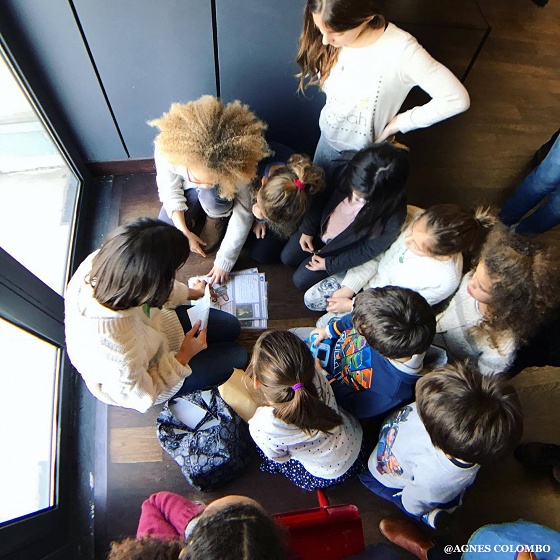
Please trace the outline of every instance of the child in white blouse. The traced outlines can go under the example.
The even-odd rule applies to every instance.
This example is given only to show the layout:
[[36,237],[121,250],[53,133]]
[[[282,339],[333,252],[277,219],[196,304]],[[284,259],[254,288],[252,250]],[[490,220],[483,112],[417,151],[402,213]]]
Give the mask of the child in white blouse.
[[343,274],[334,275],[318,283],[307,291],[304,297],[305,304],[310,309],[318,311],[326,310],[333,314],[344,314],[351,311],[355,294],[367,287],[373,288],[391,285],[415,290],[433,306],[451,296],[459,286],[463,268],[463,252],[471,252],[480,248],[490,226],[496,222],[495,217],[481,208],[469,213],[456,204],[439,204],[431,207],[424,211],[417,209],[413,210],[413,220],[390,247],[381,255]]
[[308,346],[293,333],[286,331],[271,331],[262,334],[257,341],[247,373],[253,379],[255,387],[267,404],[259,407],[249,422],[250,433],[260,450],[264,460],[261,468],[262,472],[282,473],[301,488],[310,491],[331,486],[349,478],[364,468],[362,445],[362,430],[357,420],[338,407],[333,392],[326,380],[326,375],[314,361]]

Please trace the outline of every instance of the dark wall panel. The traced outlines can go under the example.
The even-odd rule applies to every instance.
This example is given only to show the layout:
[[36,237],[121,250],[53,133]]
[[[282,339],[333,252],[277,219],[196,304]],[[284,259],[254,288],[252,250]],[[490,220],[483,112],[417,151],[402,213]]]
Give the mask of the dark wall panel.
[[[86,160],[122,159],[126,157],[126,153],[121,142],[72,12],[67,0],[50,0],[46,2],[38,2],[34,0],[5,0],[2,4],[2,25],[16,26],[23,48],[27,49],[36,64],[33,69],[27,68],[21,69],[25,72],[40,72],[46,89],[75,138],[81,153]],[[17,57],[19,47],[9,45]]]
[[294,77],[298,70],[295,60],[302,23],[304,0],[291,0],[280,3],[276,0],[217,0],[217,22],[218,54],[220,69],[221,95],[224,101],[238,99],[249,104],[258,115],[269,124],[269,139],[279,141],[296,149],[312,155],[319,135],[318,120],[320,111],[324,103],[324,96],[314,87],[306,95],[313,98],[308,100],[296,93],[297,81]]
[[210,0],[167,0],[160,2],[149,0],[74,0],[74,4],[86,36],[110,103],[131,158],[148,158],[153,156],[152,142],[156,131],[145,122],[159,116],[174,102],[185,102],[206,94],[216,95],[216,89],[211,4]]

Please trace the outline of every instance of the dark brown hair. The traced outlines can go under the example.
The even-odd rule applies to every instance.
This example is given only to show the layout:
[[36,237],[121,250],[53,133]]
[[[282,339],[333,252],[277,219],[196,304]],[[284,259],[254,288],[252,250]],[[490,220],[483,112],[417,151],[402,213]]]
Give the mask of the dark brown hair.
[[356,296],[352,316],[353,327],[365,337],[369,345],[386,358],[395,359],[407,357],[424,352],[429,348],[435,334],[436,322],[434,312],[424,297],[411,289],[392,286],[388,286],[365,290]]
[[190,251],[188,241],[181,231],[173,226],[152,218],[139,218],[134,221],[118,228],[112,232],[93,259],[91,271],[86,280],[92,286],[95,299],[103,305],[113,310],[124,310],[145,305],[161,308],[168,299],[172,290],[176,272],[186,261]]
[[478,207],[470,212],[464,210],[457,204],[438,204],[430,207],[418,216],[415,221],[425,220],[426,227],[433,238],[430,251],[435,256],[448,256],[465,252],[470,252],[478,250],[484,241],[489,230],[497,221],[496,215],[487,208]]
[[[259,389],[269,404],[274,407],[274,416],[288,424],[292,424],[309,433],[312,429],[327,432],[342,423],[342,417],[326,404],[318,393],[313,381],[316,374],[314,360],[307,345],[294,334],[288,331],[269,331],[262,334],[256,342],[247,372],[249,376],[256,378],[260,384]],[[303,383],[303,387],[294,391],[291,387],[297,383]]]
[[[278,167],[270,174],[266,183],[259,191],[259,199],[269,227],[283,237],[288,237],[297,229],[304,215],[308,212],[313,195],[325,188],[325,175],[323,169],[311,163],[308,156],[301,154],[293,154],[288,160],[285,166]],[[295,184],[296,179],[302,183],[304,187],[299,187]]]
[[194,528],[188,540],[187,546],[179,559],[183,560],[282,560],[286,558],[286,549],[280,527],[261,509],[251,504],[233,504],[211,514],[202,516]]
[[499,224],[493,228],[481,250],[481,259],[492,282],[488,311],[481,323],[471,330],[476,337],[487,336],[490,342],[497,348],[501,333],[508,332],[513,334],[519,343],[524,343],[531,337],[549,316],[552,310],[560,304],[560,255],[557,248],[519,235]]
[[296,60],[302,71],[296,76],[300,80],[298,90],[302,91],[310,85],[317,84],[322,87],[337,59],[340,49],[332,46],[322,44],[322,35],[315,25],[313,19],[313,14],[320,14],[326,26],[336,32],[344,32],[358,27],[368,19],[372,18],[368,25],[375,30],[387,25],[376,0],[307,0],[304,12],[304,19],[303,28],[299,42],[299,49]]
[[140,539],[128,538],[118,542],[112,542],[110,551],[108,556],[108,560],[178,560],[179,556],[185,545],[184,541],[174,540],[164,540],[148,537],[144,537]]
[[416,400],[418,413],[429,435],[434,446],[455,458],[472,463],[484,464],[494,461],[513,449],[520,439],[523,425],[521,407],[514,388],[500,375],[485,376],[467,365],[445,365],[425,375],[416,383]]

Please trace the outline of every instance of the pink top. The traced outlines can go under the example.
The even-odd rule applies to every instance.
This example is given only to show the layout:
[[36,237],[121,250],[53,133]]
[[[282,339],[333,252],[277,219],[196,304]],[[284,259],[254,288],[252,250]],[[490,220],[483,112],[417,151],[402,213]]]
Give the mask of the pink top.
[[142,509],[137,532],[137,538],[149,535],[153,538],[164,540],[169,539],[183,539],[185,535],[185,530],[189,522],[203,512],[206,507],[205,505],[192,502],[181,496],[170,492],[163,491],[152,495],[142,505]]
[[323,229],[321,240],[325,243],[327,243],[345,230],[348,226],[352,224],[355,218],[365,203],[364,199],[360,201],[354,200],[353,196],[349,198],[346,198],[338,204],[329,217]]

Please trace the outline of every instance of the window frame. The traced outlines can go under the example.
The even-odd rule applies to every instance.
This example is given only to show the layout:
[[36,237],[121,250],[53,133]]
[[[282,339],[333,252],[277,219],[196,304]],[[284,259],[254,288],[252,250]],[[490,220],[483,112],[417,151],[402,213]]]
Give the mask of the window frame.
[[[77,496],[78,473],[74,467],[77,447],[77,417],[75,407],[77,400],[76,375],[67,357],[64,335],[64,299],[0,247],[0,317],[59,348],[59,366],[57,416],[55,427],[58,454],[55,460],[55,506],[34,513],[0,525],[0,560],[40,559],[64,549],[71,540],[71,528],[75,522],[70,516],[72,495]],[[66,274],[67,281],[88,244],[89,229],[85,220],[80,220],[80,211],[90,205],[93,194],[90,189],[91,177],[60,117],[41,83],[40,74],[21,38],[7,20],[2,22],[0,30],[0,51],[43,125],[79,182]],[[31,432],[33,426],[33,418],[29,416],[27,424]],[[21,395],[15,396],[25,402],[25,386]]]

